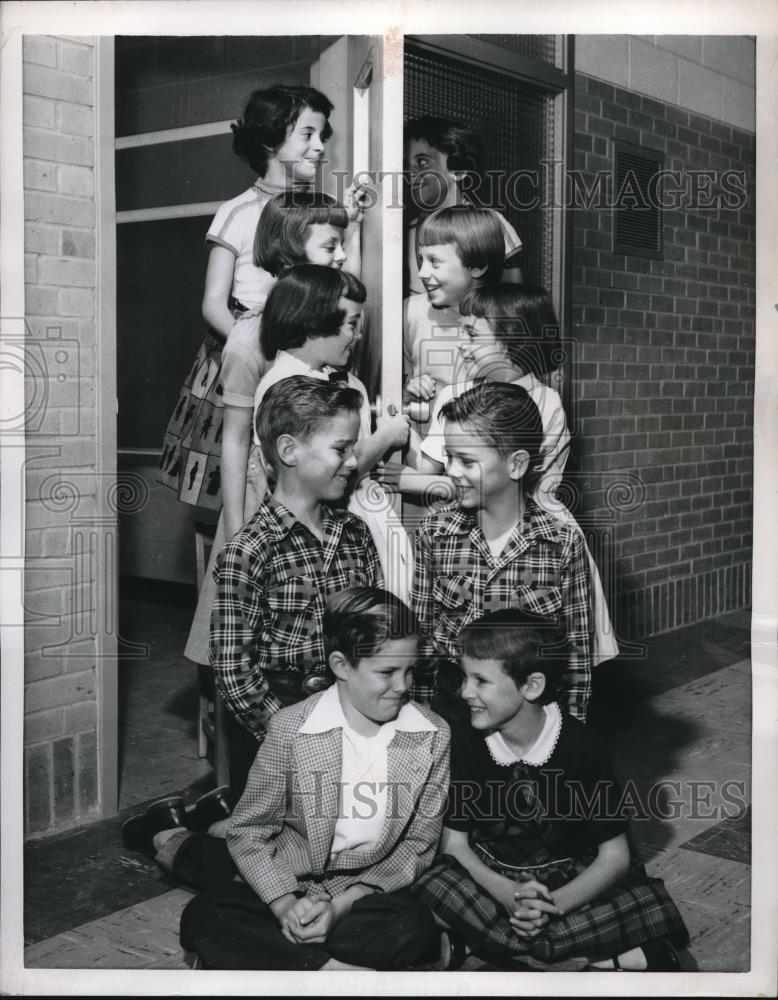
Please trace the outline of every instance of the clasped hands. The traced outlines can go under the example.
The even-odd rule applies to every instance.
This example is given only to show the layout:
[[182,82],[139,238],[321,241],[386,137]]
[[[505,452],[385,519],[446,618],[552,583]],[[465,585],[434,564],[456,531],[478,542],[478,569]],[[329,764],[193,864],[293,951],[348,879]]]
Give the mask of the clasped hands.
[[513,914],[509,919],[517,937],[530,942],[540,934],[552,918],[564,916],[564,911],[556,905],[553,895],[546,886],[526,875],[521,875],[519,883],[511,883],[512,897],[512,906],[507,907],[510,913],[511,907]]
[[284,909],[283,913],[277,915],[282,933],[291,942],[297,944],[318,944],[323,943],[341,916],[339,908],[328,894],[322,892],[317,895],[296,898]]

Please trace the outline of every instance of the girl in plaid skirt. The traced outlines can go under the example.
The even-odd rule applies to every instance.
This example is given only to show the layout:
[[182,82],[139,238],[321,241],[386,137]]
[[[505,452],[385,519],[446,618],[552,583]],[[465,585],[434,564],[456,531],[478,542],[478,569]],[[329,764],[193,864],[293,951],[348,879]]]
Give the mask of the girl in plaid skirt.
[[453,967],[468,949],[481,958],[509,966],[512,960],[537,968],[579,968],[666,971],[681,970],[677,950],[689,941],[682,917],[659,879],[649,877],[630,849],[621,793],[594,733],[562,711],[551,698],[559,677],[564,643],[556,630],[520,611],[506,610],[488,614],[462,631],[462,694],[471,722],[452,729],[451,787],[438,862],[415,884],[415,890],[451,932]]

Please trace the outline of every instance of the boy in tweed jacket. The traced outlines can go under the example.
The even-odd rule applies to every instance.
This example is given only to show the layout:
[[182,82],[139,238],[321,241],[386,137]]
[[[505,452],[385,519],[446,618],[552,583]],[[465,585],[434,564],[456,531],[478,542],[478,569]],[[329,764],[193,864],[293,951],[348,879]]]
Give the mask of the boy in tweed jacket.
[[447,724],[430,710],[407,700],[417,649],[415,617],[394,595],[374,588],[352,588],[329,599],[324,622],[328,664],[336,682],[328,689],[274,715],[250,773],[246,790],[234,813],[226,843],[244,882],[190,902],[182,915],[181,935],[184,947],[197,953],[207,968],[308,970],[326,968],[404,968],[434,959],[440,939],[429,912],[407,889],[432,863],[440,835],[449,771],[449,732]]

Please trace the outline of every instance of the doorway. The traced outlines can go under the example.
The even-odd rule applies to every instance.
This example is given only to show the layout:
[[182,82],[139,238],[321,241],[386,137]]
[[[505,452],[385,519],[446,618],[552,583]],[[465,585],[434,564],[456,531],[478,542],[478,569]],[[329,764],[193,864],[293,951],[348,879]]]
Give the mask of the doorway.
[[[332,99],[334,137],[328,144],[322,188],[342,197],[343,176],[350,177],[356,159],[375,157],[378,170],[381,128],[355,131],[353,121],[371,124],[380,112],[380,41],[363,36],[167,37],[133,36],[114,39],[117,329],[118,474],[140,484],[147,502],[119,519],[119,593],[122,645],[119,667],[118,722],[114,749],[103,747],[103,761],[118,760],[120,808],[194,784],[200,791],[212,778],[208,761],[197,756],[197,670],[182,654],[196,601],[196,530],[216,521],[218,511],[181,503],[174,492],[156,481],[165,430],[182,384],[206,332],[201,309],[207,254],[204,236],[219,204],[251,186],[256,176],[232,153],[230,123],[241,116],[250,91],[277,82],[314,85]],[[368,340],[380,334],[381,212],[365,219],[364,234],[374,249],[362,272],[368,288]],[[363,363],[369,369],[376,353],[364,352]]]

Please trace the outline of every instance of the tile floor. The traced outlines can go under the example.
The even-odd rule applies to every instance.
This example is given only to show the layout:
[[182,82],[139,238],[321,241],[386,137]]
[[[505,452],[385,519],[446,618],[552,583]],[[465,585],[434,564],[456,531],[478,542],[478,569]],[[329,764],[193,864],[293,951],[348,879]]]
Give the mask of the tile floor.
[[[741,612],[655,638],[645,643],[645,656],[602,665],[596,672],[591,723],[610,735],[617,772],[634,790],[637,811],[651,799],[651,788],[664,781],[653,811],[667,818],[635,818],[632,831],[651,873],[663,877],[685,918],[693,941],[683,963],[688,971],[742,971],[748,968],[750,922],[750,714],[749,615]],[[32,968],[186,968],[177,937],[178,916],[190,894],[169,882],[153,864],[123,848],[119,834],[122,819],[137,803],[181,787],[193,798],[212,783],[208,766],[197,758],[194,744],[195,672],[178,654],[188,619],[182,609],[160,608],[147,599],[131,609],[152,641],[152,659],[123,673],[124,733],[122,768],[122,815],[81,830],[28,844],[26,854],[25,965]]]
[[212,785],[212,772],[207,760],[198,758],[196,736],[197,689],[196,668],[182,653],[192,616],[191,596],[186,588],[157,590],[151,584],[146,593],[126,587],[121,604],[121,635],[128,641],[148,645],[148,655],[138,659],[126,659],[120,662],[119,677],[120,730],[119,749],[119,808],[123,809],[193,785],[207,791]]

